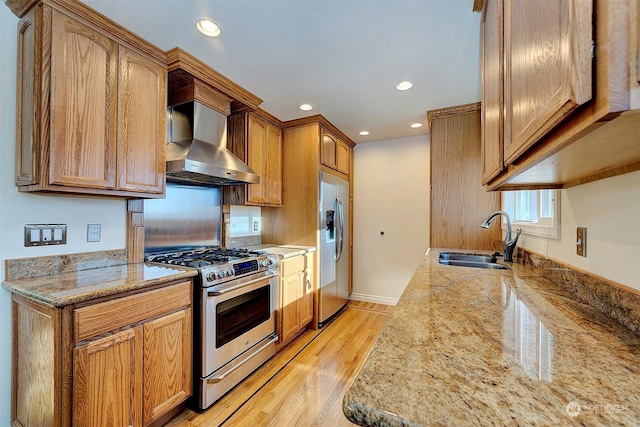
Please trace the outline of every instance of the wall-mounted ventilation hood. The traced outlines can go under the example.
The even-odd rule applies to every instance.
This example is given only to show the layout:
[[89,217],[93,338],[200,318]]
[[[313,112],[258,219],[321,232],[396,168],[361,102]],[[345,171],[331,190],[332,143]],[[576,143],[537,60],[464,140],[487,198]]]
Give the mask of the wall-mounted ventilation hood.
[[167,135],[168,143],[166,147],[167,162],[166,167],[167,180],[181,182],[214,185],[255,184],[260,182],[260,176],[226,148],[227,136],[227,116],[198,102],[194,101],[168,108]]

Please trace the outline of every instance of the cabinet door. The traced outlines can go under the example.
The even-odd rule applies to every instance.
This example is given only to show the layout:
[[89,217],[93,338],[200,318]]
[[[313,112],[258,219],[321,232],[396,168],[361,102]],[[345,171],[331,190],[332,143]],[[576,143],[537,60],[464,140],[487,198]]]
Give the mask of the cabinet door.
[[281,130],[269,124],[267,128],[265,165],[267,170],[266,177],[265,190],[266,202],[271,205],[282,205],[282,134]]
[[298,302],[300,290],[303,285],[303,275],[301,271],[282,278],[282,335],[281,340],[285,341],[299,330]]
[[149,322],[144,324],[144,426],[154,421],[185,400],[191,393],[192,334],[191,321],[191,309],[185,309]]
[[299,300],[299,315],[300,327],[308,324],[313,319],[313,300],[314,284],[315,280],[314,275],[314,270],[312,267],[308,267],[303,274],[303,282],[300,291],[301,292]]
[[321,145],[321,163],[324,165],[333,169],[336,169],[336,154],[337,140],[334,136],[327,133],[323,131],[321,138],[322,138]]
[[265,164],[266,153],[267,126],[266,122],[250,115],[248,123],[248,166],[260,175],[260,184],[247,184],[248,192],[247,201],[254,203],[263,204],[267,202],[265,191],[265,182],[267,179]]
[[74,378],[73,383],[73,425],[86,427],[119,426],[142,426],[142,326],[125,330],[76,348],[73,351]]
[[504,69],[503,64],[503,0],[487,0],[482,26],[483,48],[482,53],[483,69],[482,78],[483,88],[481,125],[482,137],[482,183],[485,184],[503,170],[503,84],[502,86]]
[[115,185],[116,139],[116,124],[115,120],[117,81],[117,46],[114,42],[56,11],[52,11],[51,48],[50,147],[49,183],[53,184],[103,189],[113,189]]
[[504,148],[505,163],[511,163],[580,105],[592,98],[591,68],[592,12],[593,2],[580,0],[555,1],[537,0],[505,0],[505,35],[506,67],[505,92],[506,114]]
[[118,122],[117,157],[118,189],[139,192],[164,193],[166,127],[165,123],[166,109],[167,73],[165,68],[123,47],[120,47],[119,58],[118,91]]
[[350,148],[347,144],[340,140],[338,140],[336,146],[336,167],[335,165],[336,170],[347,175],[349,174],[349,160]]

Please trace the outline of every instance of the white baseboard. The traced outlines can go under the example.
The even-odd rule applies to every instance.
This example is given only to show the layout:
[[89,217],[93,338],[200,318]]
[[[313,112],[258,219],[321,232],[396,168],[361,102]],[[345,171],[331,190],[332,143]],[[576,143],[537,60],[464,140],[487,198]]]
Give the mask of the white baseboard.
[[359,301],[373,303],[388,305],[395,306],[399,299],[385,297],[381,297],[363,294],[351,293],[348,299]]

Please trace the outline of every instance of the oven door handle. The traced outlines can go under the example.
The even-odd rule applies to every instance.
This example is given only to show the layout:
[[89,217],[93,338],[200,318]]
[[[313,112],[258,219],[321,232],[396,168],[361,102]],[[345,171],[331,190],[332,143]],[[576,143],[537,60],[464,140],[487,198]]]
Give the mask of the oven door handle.
[[264,280],[268,280],[277,276],[277,272],[273,274],[271,274],[264,276],[259,277],[261,278],[254,279],[247,282],[243,282],[236,285],[230,286],[229,287],[214,291],[208,291],[207,294],[209,296],[218,296],[250,285]]
[[260,354],[260,353],[278,340],[278,336],[276,335],[257,350],[255,351],[245,359],[240,362],[232,367],[228,370],[219,374],[214,375],[210,377],[206,380],[208,384],[218,383],[224,380],[228,376],[248,362],[254,357]]

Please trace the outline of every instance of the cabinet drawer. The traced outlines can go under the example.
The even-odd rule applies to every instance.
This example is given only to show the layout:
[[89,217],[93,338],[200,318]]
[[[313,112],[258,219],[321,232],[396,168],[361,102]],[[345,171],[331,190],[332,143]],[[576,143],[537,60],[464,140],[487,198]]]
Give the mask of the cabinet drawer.
[[305,267],[305,256],[297,256],[292,258],[282,260],[281,265],[281,277],[286,277],[292,274],[298,273],[299,272],[304,271]]
[[191,305],[192,283],[189,281],[158,289],[79,308],[74,311],[74,338],[76,342],[113,330],[168,312]]

